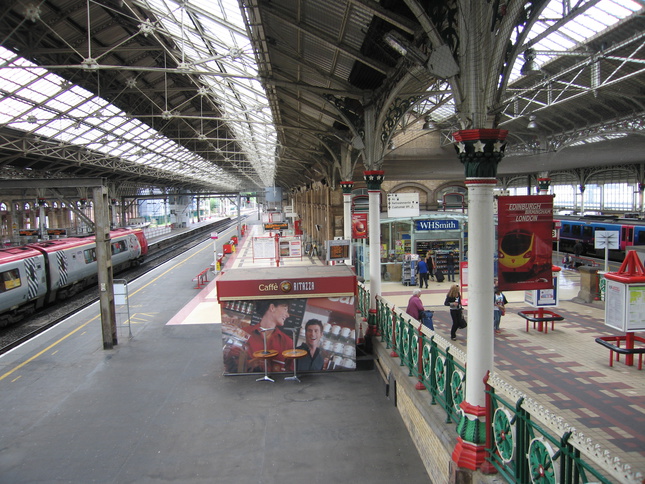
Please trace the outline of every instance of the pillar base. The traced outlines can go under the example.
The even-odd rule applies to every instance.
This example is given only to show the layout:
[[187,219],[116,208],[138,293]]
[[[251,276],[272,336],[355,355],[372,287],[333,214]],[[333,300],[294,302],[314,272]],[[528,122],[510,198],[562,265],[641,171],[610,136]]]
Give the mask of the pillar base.
[[462,411],[460,421],[457,426],[458,441],[452,454],[452,460],[460,467],[472,470],[477,470],[485,461],[487,455],[486,448],[486,407],[479,406],[470,404],[465,401],[461,401],[460,406]]
[[476,470],[484,464],[486,455],[485,446],[483,445],[478,445],[466,442],[461,437],[457,437],[457,444],[452,454],[452,460],[460,467],[472,470]]

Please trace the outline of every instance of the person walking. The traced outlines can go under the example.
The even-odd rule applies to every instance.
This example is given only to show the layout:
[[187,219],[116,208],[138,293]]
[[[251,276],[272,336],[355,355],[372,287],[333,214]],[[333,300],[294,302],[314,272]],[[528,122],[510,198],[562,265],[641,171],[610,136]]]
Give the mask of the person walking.
[[573,248],[574,256],[574,264],[576,264],[574,267],[581,265],[581,261],[579,260],[582,255],[584,251],[584,247],[580,240],[578,240],[575,244]]
[[497,334],[501,333],[500,326],[502,316],[505,315],[505,310],[506,298],[498,287],[495,287],[494,294],[494,330]]
[[455,282],[455,260],[454,255],[452,251],[451,251],[447,254],[446,258],[446,262],[447,276],[449,281],[454,282]]
[[434,280],[435,266],[432,256],[429,252],[426,257],[426,265],[428,269],[428,279],[430,279]]
[[450,307],[450,315],[452,320],[451,335],[451,340],[456,341],[456,332],[462,326],[463,314],[463,308],[461,302],[461,297],[458,284],[453,284],[447,293],[444,305]]
[[428,281],[429,277],[428,268],[425,259],[420,258],[417,264],[417,270],[419,278],[419,288],[423,288],[424,283],[426,288],[428,288]]

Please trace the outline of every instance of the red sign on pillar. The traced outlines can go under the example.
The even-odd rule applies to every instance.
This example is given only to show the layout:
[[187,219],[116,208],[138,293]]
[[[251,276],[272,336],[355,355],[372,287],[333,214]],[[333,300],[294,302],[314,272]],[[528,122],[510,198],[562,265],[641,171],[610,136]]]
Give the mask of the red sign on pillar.
[[553,197],[549,195],[537,195],[535,196],[504,196],[498,198],[498,286],[503,290],[523,290],[544,289],[553,288],[552,271],[552,239],[553,217]]
[[368,213],[353,213],[352,216],[352,239],[364,239],[368,238]]

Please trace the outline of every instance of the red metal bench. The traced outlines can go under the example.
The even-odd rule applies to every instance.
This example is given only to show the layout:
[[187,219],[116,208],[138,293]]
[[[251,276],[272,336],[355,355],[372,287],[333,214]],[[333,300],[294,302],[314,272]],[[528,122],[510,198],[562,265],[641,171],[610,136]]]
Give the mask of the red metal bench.
[[201,272],[196,276],[193,279],[193,281],[196,281],[196,286],[193,288],[197,289],[200,289],[204,287],[208,282],[208,270],[210,269],[205,269],[205,270]]
[[541,308],[537,309],[538,310],[522,311],[517,313],[526,320],[526,331],[529,332],[529,322],[533,322],[533,327],[535,330],[537,322],[537,331],[543,331],[548,334],[548,322],[551,322],[551,329],[554,330],[554,322],[564,320],[563,316],[557,314],[552,311]]
[[[635,354],[638,354],[639,361],[638,364],[638,369],[642,370],[643,356],[645,353],[645,347],[633,347],[634,340],[645,344],[645,338],[634,336],[605,336],[594,339],[596,342],[606,347],[610,350],[610,357],[609,364],[612,368],[614,359],[613,356],[616,352],[616,361],[619,361],[619,356],[622,354],[626,355],[625,364],[629,366],[633,366],[633,358]],[[623,347],[620,346],[624,340],[627,346]],[[611,344],[615,342],[617,344]]]

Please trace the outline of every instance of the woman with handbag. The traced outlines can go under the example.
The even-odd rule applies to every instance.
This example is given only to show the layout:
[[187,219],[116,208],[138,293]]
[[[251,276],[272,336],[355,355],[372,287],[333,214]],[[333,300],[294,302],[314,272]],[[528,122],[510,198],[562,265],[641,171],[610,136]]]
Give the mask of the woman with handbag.
[[450,307],[450,313],[452,321],[451,334],[451,340],[456,341],[456,333],[458,329],[465,327],[464,323],[463,310],[461,302],[461,297],[458,284],[452,285],[447,294],[444,305]]
[[501,333],[500,326],[501,318],[505,313],[505,307],[506,299],[499,288],[495,286],[494,295],[494,329],[495,333]]

